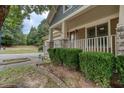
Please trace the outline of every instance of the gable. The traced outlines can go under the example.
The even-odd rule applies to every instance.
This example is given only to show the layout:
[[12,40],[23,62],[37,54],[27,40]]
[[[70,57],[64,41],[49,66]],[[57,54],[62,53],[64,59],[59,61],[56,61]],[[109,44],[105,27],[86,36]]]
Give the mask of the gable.
[[50,24],[50,26],[56,23],[66,17],[71,14],[83,6],[81,5],[73,5],[71,9],[70,9],[64,13],[63,12],[63,6],[61,4],[59,7],[58,5],[57,11],[52,20]]

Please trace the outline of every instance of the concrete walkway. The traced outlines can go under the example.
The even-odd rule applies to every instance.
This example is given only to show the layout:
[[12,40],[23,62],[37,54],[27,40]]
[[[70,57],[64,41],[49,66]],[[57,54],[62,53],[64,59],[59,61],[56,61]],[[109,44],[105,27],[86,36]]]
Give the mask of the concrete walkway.
[[[0,63],[4,62],[3,61],[3,60],[8,59],[22,58],[29,58],[32,60],[30,61],[19,63],[12,64],[4,65],[0,65],[0,71],[1,71],[10,67],[14,67],[26,65],[33,65],[42,63],[42,55],[44,54],[40,53],[29,53],[25,54],[0,54]],[[41,55],[40,59],[39,56],[39,55]]]

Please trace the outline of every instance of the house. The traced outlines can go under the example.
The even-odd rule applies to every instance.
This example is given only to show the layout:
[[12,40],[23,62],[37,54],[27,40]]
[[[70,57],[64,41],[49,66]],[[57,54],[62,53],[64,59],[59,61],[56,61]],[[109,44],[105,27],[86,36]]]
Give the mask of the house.
[[124,6],[122,5],[62,5],[64,6],[60,5],[58,6],[54,6],[55,8],[50,11],[48,16],[47,18],[49,25],[49,35],[47,39],[47,49],[50,48],[56,48],[60,47],[67,48],[79,48],[83,50],[84,51],[105,52],[108,52],[120,55],[120,54],[124,54]]

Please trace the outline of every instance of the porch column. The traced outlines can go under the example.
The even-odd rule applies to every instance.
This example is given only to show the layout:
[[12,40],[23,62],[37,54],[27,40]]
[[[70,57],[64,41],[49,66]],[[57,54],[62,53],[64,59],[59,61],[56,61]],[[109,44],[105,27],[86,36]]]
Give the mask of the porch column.
[[53,29],[50,28],[49,31],[49,48],[53,48],[53,42],[54,44],[53,39]]
[[62,36],[61,34],[62,39],[66,39],[67,37],[67,24],[64,20],[62,23]]
[[61,36],[62,40],[62,47],[65,47],[63,48],[67,47],[67,23],[68,22],[64,21],[62,23],[62,32]]
[[117,40],[116,38],[117,42],[116,40],[117,44],[117,50],[116,48],[117,52],[117,55],[123,55],[124,53],[124,5],[120,5],[119,14],[119,22],[117,26]]

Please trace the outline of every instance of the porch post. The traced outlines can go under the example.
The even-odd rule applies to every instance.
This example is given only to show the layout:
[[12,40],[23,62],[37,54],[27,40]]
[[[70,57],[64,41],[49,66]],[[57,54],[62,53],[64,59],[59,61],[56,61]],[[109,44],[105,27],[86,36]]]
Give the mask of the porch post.
[[64,21],[62,23],[62,35],[61,33],[62,41],[62,46],[63,48],[67,47],[67,23],[68,22]]
[[119,22],[117,26],[117,36],[116,43],[117,41],[116,45],[117,43],[117,48],[116,52],[117,50],[117,55],[124,55],[124,5],[120,5],[119,14]]
[[53,29],[50,28],[49,31],[49,48],[53,48],[54,47],[53,44],[54,43],[53,40]]

